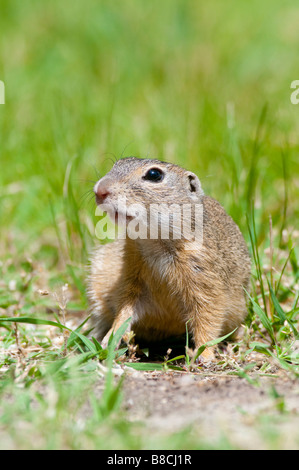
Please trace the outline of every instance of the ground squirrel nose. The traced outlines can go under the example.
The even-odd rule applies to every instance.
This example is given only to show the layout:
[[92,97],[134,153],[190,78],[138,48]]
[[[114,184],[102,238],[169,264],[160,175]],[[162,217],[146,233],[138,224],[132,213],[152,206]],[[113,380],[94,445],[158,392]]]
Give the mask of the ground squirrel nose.
[[104,179],[102,179],[95,185],[94,190],[96,197],[97,203],[103,203],[107,197],[110,193],[109,188],[108,190],[108,185]]

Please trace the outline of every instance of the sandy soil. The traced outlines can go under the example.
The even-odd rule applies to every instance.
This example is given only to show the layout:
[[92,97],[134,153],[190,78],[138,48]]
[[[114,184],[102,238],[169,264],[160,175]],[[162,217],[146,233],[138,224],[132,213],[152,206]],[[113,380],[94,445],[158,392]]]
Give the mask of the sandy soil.
[[179,431],[192,426],[197,434],[200,441],[217,445],[221,440],[228,441],[232,447],[246,449],[264,449],[268,448],[299,449],[299,383],[283,376],[274,378],[263,377],[259,378],[259,385],[251,385],[245,378],[224,376],[211,377],[200,374],[185,374],[173,372],[135,372],[126,377],[124,384],[124,397],[123,406],[129,413],[130,419],[134,421],[143,421],[148,429],[149,433],[166,433]]

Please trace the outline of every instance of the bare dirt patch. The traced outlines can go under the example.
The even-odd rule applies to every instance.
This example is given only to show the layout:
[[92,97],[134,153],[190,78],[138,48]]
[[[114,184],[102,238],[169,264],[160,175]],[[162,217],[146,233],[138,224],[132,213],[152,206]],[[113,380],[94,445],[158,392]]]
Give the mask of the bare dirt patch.
[[180,374],[172,372],[166,373],[149,373],[139,372],[127,377],[124,382],[124,393],[123,408],[127,410],[131,421],[142,421],[146,427],[149,434],[154,433],[158,434],[175,433],[191,427],[199,442],[206,442],[207,446],[216,446],[220,442],[225,440],[230,447],[249,449],[282,448],[299,448],[299,382],[283,377],[275,378],[261,377],[258,385],[252,385],[244,378],[223,376],[209,377],[198,374]]

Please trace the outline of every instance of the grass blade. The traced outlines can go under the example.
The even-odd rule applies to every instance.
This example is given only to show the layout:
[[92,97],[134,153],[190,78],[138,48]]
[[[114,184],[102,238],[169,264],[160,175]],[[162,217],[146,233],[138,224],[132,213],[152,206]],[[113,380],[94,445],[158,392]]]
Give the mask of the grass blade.
[[282,324],[285,322],[287,322],[291,328],[296,338],[298,336],[298,332],[291,321],[289,319],[286,315],[279,303],[279,302],[268,280],[269,286],[269,288],[271,297],[275,310],[277,313],[279,317],[281,324]]
[[223,341],[233,334],[237,329],[236,327],[234,330],[227,334],[223,336],[207,342],[199,348],[194,359],[195,360],[200,356],[207,347],[211,347]]
[[108,351],[107,360],[108,364],[112,363],[112,362],[115,357],[116,351],[114,350],[118,347],[117,346],[121,340],[129,325],[131,320],[131,317],[125,321],[113,335],[108,345]]
[[273,327],[271,322],[267,315],[257,302],[252,298],[248,292],[244,289],[246,293],[251,301],[255,312],[258,316],[262,324],[267,331],[273,343],[275,343],[275,339]]
[[73,331],[72,330],[61,323],[59,322],[55,322],[50,320],[46,320],[32,317],[20,316],[22,317],[0,317],[0,322],[7,322],[20,323],[37,324],[53,326],[55,326],[61,329],[65,329],[69,331]]

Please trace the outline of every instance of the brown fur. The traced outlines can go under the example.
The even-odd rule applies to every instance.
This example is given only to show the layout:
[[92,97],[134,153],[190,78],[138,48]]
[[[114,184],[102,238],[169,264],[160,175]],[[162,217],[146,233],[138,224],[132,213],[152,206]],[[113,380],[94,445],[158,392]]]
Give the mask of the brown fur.
[[[187,321],[196,349],[206,342],[231,331],[240,325],[246,315],[246,305],[243,287],[249,289],[250,271],[250,259],[244,239],[238,227],[217,201],[203,194],[199,181],[195,175],[175,165],[154,160],[145,160],[134,158],[129,158],[118,161],[110,172],[99,182],[109,189],[109,195],[105,201],[114,204],[115,198],[118,194],[125,194],[129,204],[140,202],[145,204],[167,202],[171,203],[198,202],[203,203],[203,246],[187,240],[149,240],[132,240],[128,238],[98,247],[92,256],[88,290],[93,314],[93,333],[105,346],[112,331],[117,329],[127,318],[132,317],[131,328],[138,338],[151,342],[185,333]],[[163,169],[167,176],[162,183],[153,183],[142,180],[142,175],[151,167]],[[205,350],[205,356],[210,357],[209,350]],[[191,178],[193,184],[191,194],[190,185]]]

